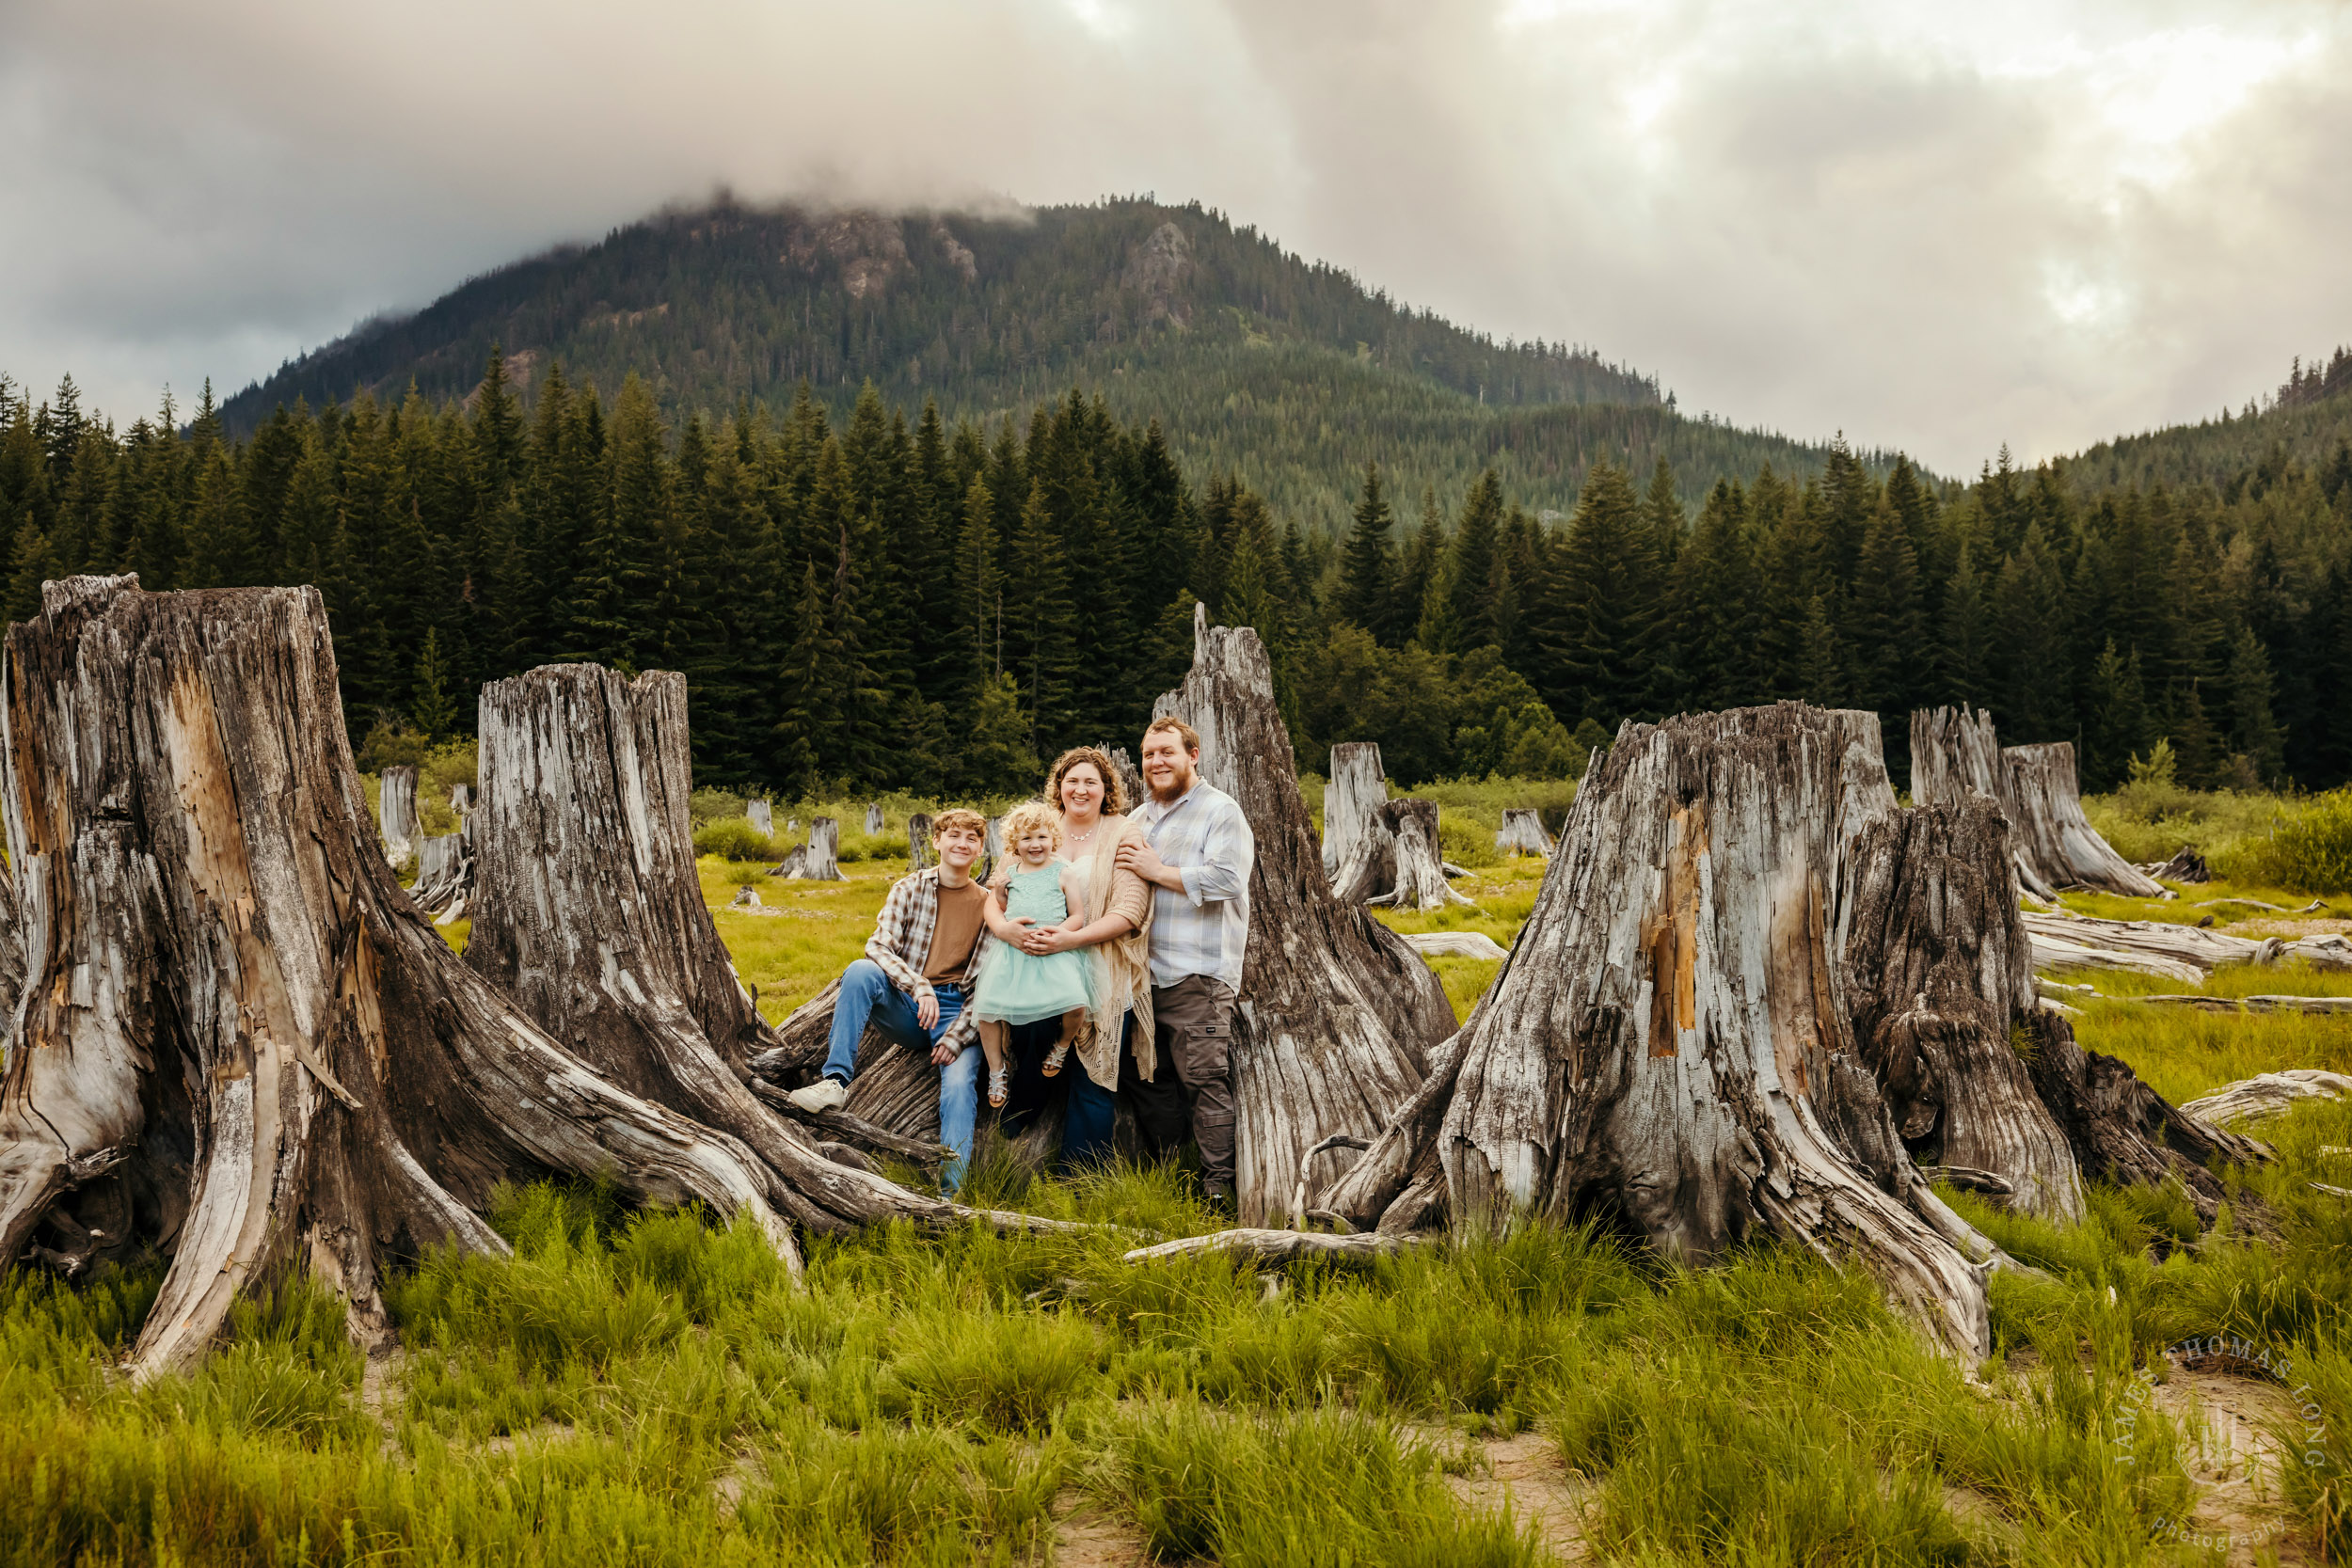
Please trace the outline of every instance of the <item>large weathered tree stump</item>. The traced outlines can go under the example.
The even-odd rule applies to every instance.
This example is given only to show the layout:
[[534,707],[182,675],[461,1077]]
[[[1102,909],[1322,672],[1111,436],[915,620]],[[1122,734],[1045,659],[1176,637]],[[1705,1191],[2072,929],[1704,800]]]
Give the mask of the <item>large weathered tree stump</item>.
[[808,1135],[763,1104],[749,1087],[751,1056],[773,1043],[718,935],[696,879],[689,810],[691,769],[684,676],[651,671],[630,681],[595,665],[553,665],[484,688],[481,704],[480,886],[467,962],[506,990],[525,1015],[629,1090],[733,1136],[755,1151],[775,1180],[772,1203],[803,1224],[829,1230],[889,1217],[947,1222],[971,1212],[829,1159]]
[[407,863],[416,852],[417,842],[422,837],[417,805],[418,776],[415,768],[404,765],[386,768],[379,780],[380,834],[388,860],[396,865]]
[[438,925],[448,925],[463,917],[473,892],[475,867],[470,819],[457,832],[425,838],[419,841],[417,877],[409,891],[412,900],[422,913]]
[[812,820],[809,840],[788,851],[782,863],[771,870],[771,876],[792,879],[840,881],[846,879],[837,865],[838,820],[828,816],[818,816]]
[[750,1213],[788,1254],[792,1244],[773,1175],[744,1144],[630,1092],[571,1054],[460,960],[420,916],[386,864],[346,739],[324,606],[310,588],[146,594],[128,578],[46,584],[42,614],[10,628],[8,776],[14,867],[27,913],[28,999],[0,1091],[0,1266],[21,1258],[36,1235],[103,1237],[96,1257],[165,1249],[172,1259],[131,1360],[139,1371],[184,1366],[211,1340],[237,1293],[306,1268],[342,1291],[363,1338],[385,1331],[377,1280],[383,1259],[447,1242],[493,1252],[503,1245],[477,1214],[498,1181],[553,1174],[607,1175],[633,1197]]
[[1322,856],[1325,870],[1336,882],[1343,869],[1350,864],[1358,844],[1369,829],[1373,817],[1389,798],[1378,745],[1375,742],[1346,742],[1331,747],[1328,762],[1329,775],[1324,794]]
[[1915,711],[1911,718],[1912,798],[1920,804],[1956,806],[1973,793],[1997,800],[2010,823],[2011,848],[2023,890],[2044,899],[2054,898],[2058,889],[2077,886],[2136,896],[2155,896],[2164,890],[2155,881],[2125,861],[2090,827],[2082,810],[2073,748],[2066,742],[1999,749],[1990,713],[1962,707]]
[[1355,835],[1347,858],[1331,880],[1334,895],[1340,902],[1426,911],[1452,903],[1470,903],[1448,885],[1445,867],[1438,849],[1438,805],[1423,799],[1405,798],[1387,801],[1375,808]]
[[[1309,1150],[1330,1134],[1376,1129],[1421,1085],[1431,1051],[1454,1032],[1454,1021],[1441,986],[1419,954],[1363,910],[1334,897],[1298,787],[1289,736],[1275,703],[1270,665],[1254,629],[1210,626],[1197,609],[1195,662],[1184,685],[1157,701],[1154,715],[1177,715],[1202,736],[1202,775],[1237,799],[1255,834],[1248,943],[1232,1053],[1237,1105],[1237,1183],[1241,1225],[1255,1226],[1289,1215],[1301,1163]],[[1340,1169],[1357,1155],[1323,1156]]]

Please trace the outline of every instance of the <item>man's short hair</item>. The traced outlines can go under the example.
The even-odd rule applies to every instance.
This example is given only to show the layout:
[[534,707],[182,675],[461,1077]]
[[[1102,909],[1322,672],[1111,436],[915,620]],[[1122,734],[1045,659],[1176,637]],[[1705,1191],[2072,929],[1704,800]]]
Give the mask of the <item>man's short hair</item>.
[[966,808],[951,808],[942,812],[934,818],[932,830],[933,843],[937,844],[944,834],[951,829],[964,829],[981,836],[984,842],[986,835],[986,818],[978,812]]
[[1173,716],[1163,716],[1153,720],[1145,729],[1144,737],[1147,742],[1151,735],[1157,732],[1172,731],[1180,736],[1187,752],[1197,753],[1201,750],[1199,733],[1189,723]]

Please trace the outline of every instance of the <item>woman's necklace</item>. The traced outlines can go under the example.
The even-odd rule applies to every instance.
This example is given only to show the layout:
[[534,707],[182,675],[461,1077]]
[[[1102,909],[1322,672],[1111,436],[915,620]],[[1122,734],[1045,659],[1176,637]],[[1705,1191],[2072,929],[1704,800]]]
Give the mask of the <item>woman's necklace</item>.
[[1102,825],[1098,816],[1095,827],[1084,832],[1068,832],[1065,835],[1070,842],[1081,844],[1090,842]]

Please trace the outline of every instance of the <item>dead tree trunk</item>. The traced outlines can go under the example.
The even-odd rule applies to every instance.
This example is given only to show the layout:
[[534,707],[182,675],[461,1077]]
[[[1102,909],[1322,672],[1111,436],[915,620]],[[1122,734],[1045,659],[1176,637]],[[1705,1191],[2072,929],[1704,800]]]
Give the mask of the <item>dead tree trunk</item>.
[[0,1266],[22,1257],[38,1230],[99,1239],[99,1257],[161,1247],[173,1259],[131,1359],[140,1372],[187,1365],[213,1337],[237,1293],[306,1267],[345,1293],[356,1334],[380,1336],[379,1259],[447,1242],[491,1252],[504,1245],[475,1213],[501,1180],[608,1173],[633,1197],[747,1212],[787,1252],[792,1244],[772,1174],[744,1144],[628,1092],[568,1053],[460,960],[419,917],[384,862],[342,726],[326,617],[314,589],[145,594],[132,578],[81,578],[45,585],[43,614],[8,630],[8,773],[14,866],[27,908],[29,1005],[0,1090]]
[[828,1230],[891,1216],[942,1220],[961,1211],[826,1159],[811,1139],[764,1106],[748,1088],[750,1056],[772,1042],[717,934],[695,874],[688,804],[691,772],[684,677],[654,671],[629,681],[593,664],[552,665],[484,688],[481,703],[481,890],[466,962],[506,990],[523,1014],[630,1091],[741,1140],[777,1179],[773,1202],[802,1223]]
[[1233,1048],[1240,1224],[1253,1227],[1289,1214],[1303,1157],[1327,1135],[1378,1127],[1421,1085],[1431,1050],[1454,1031],[1453,1014],[1436,976],[1411,947],[1359,908],[1334,897],[1296,782],[1290,738],[1275,704],[1270,667],[1256,632],[1247,627],[1207,627],[1205,613],[1196,608],[1196,661],[1182,688],[1160,698],[1153,712],[1185,718],[1202,736],[1202,774],[1238,800],[1254,832],[1256,856],[1250,885],[1249,934]]
[[420,842],[417,879],[409,891],[413,903],[437,925],[448,925],[464,917],[474,885],[476,864],[470,816],[457,832],[425,838]]
[[1450,902],[1468,905],[1470,901],[1451,890],[1437,847],[1438,805],[1424,799],[1402,798],[1377,806],[1355,839],[1349,858],[1332,879],[1333,895],[1341,903],[1423,911],[1438,909]]
[[2122,859],[2090,825],[2081,807],[2074,751],[2068,741],[2004,748],[2001,803],[2010,819],[2019,855],[2054,887],[2078,886],[2131,896],[2153,897],[2164,893],[2159,883]]
[[937,863],[932,842],[933,823],[930,815],[918,813],[911,816],[908,820],[910,871],[921,871]]
[[2011,1037],[2043,1012],[2033,981],[2030,941],[2019,921],[2005,824],[1994,802],[1972,793],[1963,804],[1901,812],[1869,826],[1855,843],[1837,936],[1848,968],[1854,1037],[1884,1094],[1906,1151],[1920,1164],[1989,1172],[2009,1184],[2016,1206],[2053,1219],[2079,1219],[2082,1204],[2080,1175],[2065,1132],[2040,1099]]
[[882,806],[878,802],[869,802],[866,809],[863,832],[868,836],[880,834],[884,830],[885,818]]
[[1496,837],[1497,847],[1510,854],[1532,854],[1548,858],[1554,852],[1552,837],[1543,827],[1538,812],[1533,808],[1507,808],[1502,815],[1502,826]]
[[[1989,711],[1970,709],[1965,705],[1913,711],[1910,725],[1911,794],[1915,805],[1958,807],[1974,795],[2006,804],[2002,756]],[[2044,900],[2055,900],[2056,891],[2046,876],[2020,852],[2021,847],[2012,840],[2011,850],[2016,874],[2024,891]]]
[[403,765],[386,768],[379,781],[379,809],[381,836],[388,860],[396,866],[407,863],[416,852],[417,842],[421,836],[417,808],[417,773],[414,768]]
[[752,827],[764,837],[772,837],[774,829],[771,807],[769,801],[763,799],[753,799],[746,803],[745,815]]
[[1132,811],[1137,808],[1146,798],[1145,785],[1125,746],[1097,746],[1108,756],[1119,778],[1127,810]]
[[799,868],[787,874],[800,879],[835,881],[846,880],[837,864],[839,824],[837,819],[828,816],[818,816],[812,819],[809,841],[805,844]]
[[1329,776],[1325,791],[1322,856],[1325,871],[1336,884],[1343,869],[1351,865],[1359,844],[1370,829],[1373,816],[1389,799],[1378,745],[1375,742],[1349,742],[1332,746],[1328,759]]
[[452,786],[450,804],[453,813],[462,817],[472,809],[472,788],[463,781]]

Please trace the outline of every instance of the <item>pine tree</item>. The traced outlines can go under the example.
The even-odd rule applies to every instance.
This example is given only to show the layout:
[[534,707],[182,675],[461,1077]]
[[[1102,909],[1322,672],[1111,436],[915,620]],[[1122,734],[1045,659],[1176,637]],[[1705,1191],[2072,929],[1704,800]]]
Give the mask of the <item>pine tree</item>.
[[1655,712],[1653,650],[1661,611],[1660,575],[1652,533],[1624,470],[1605,462],[1597,464],[1586,477],[1559,562],[1553,600],[1538,611],[1538,636],[1562,683],[1555,689],[1538,691],[1555,714],[1574,713],[1595,719],[1605,726]]
[[1484,471],[1466,498],[1449,552],[1448,570],[1453,643],[1431,651],[1460,652],[1494,644],[1497,639],[1492,591],[1497,544],[1504,508],[1501,485],[1492,468]]
[[793,618],[794,635],[778,673],[778,688],[784,695],[784,712],[774,727],[770,765],[776,781],[794,793],[807,798],[818,794],[827,763],[834,757],[839,723],[839,649],[828,627],[828,606],[812,562],[802,563],[803,583]]
[[1801,699],[1819,706],[1840,707],[1851,705],[1851,686],[1845,652],[1822,595],[1816,594],[1809,602],[1803,632],[1798,679]]
[[1882,502],[1872,509],[1858,564],[1848,624],[1855,702],[1881,712],[1886,753],[1900,780],[1908,752],[1908,715],[1925,698],[1919,677],[1931,664],[1919,593],[1915,557],[1904,525],[1890,505]]
[[15,554],[8,590],[7,617],[11,623],[35,619],[41,612],[42,584],[60,575],[47,534],[29,523],[19,531],[15,544]]
[[2127,778],[2130,759],[2151,746],[2153,741],[2137,648],[2127,657],[2119,653],[2114,638],[2107,638],[2092,669],[2086,688],[2084,741],[2079,763],[2081,784],[2086,791],[2103,791],[2116,787]]
[[1353,524],[1343,553],[1341,584],[1335,608],[1341,618],[1363,628],[1386,644],[1394,642],[1392,615],[1394,566],[1390,536],[1394,523],[1376,463],[1367,463],[1363,489],[1353,513]]
[[1445,554],[1443,528],[1433,487],[1424,488],[1418,528],[1397,571],[1390,625],[1398,628],[1414,628],[1402,634],[1409,640],[1417,640],[1421,625],[1429,608],[1428,600],[1439,576]]
[[1683,547],[1688,522],[1668,460],[1662,453],[1657,460],[1643,510],[1652,534],[1654,554],[1662,568],[1672,569]]
[[2231,739],[2237,754],[2243,756],[2258,781],[2266,785],[2280,782],[2283,766],[2284,736],[2272,712],[2273,675],[2266,651],[2249,626],[2241,626],[2233,638],[2228,672],[2231,704]]
[[993,520],[994,504],[984,477],[976,477],[965,494],[956,562],[960,601],[964,608],[961,615],[966,689],[984,693],[995,689],[1004,673],[1004,633],[1005,586]]
[[417,731],[436,743],[446,740],[454,730],[458,706],[449,691],[443,669],[437,629],[428,628],[417,661],[413,695],[408,716]]
[[1079,717],[1075,687],[1081,671],[1076,617],[1071,594],[1068,565],[1058,531],[1055,528],[1042,483],[1033,480],[1020,531],[1011,546],[1005,594],[1009,662],[1025,680],[1029,701],[1033,746],[1042,754],[1073,730]]
[[1994,711],[2005,737],[2019,743],[2069,738],[2075,728],[2071,665],[2071,622],[2066,586],[2038,522],[2029,522],[2017,554],[2005,562],[1994,587],[1992,619],[2000,697]]

